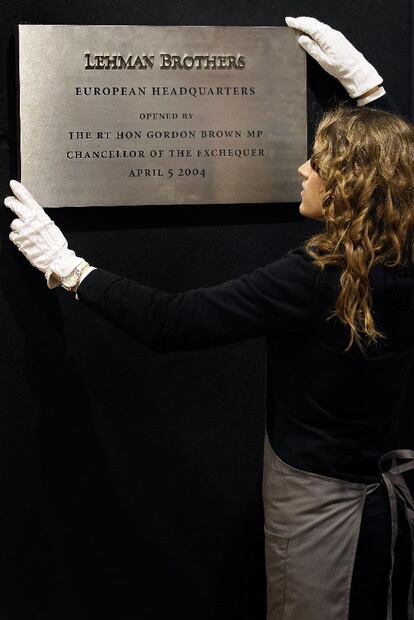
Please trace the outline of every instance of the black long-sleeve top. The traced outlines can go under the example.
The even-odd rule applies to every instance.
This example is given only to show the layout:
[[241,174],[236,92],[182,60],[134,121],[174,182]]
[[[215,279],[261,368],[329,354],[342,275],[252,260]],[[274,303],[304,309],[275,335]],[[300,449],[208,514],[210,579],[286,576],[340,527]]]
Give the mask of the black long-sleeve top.
[[299,247],[273,263],[214,287],[194,289],[183,293],[171,294],[147,287],[99,268],[88,275],[78,289],[79,300],[155,350],[161,352],[198,349],[264,336],[267,346],[266,408],[269,437],[274,450],[284,461],[297,468],[343,479],[370,482],[378,479],[378,457],[396,447],[400,408],[414,359],[414,272],[378,266],[372,269],[370,276],[373,298],[372,310],[378,329],[386,334],[386,340],[364,355],[355,347],[346,352],[350,332],[336,319],[327,320],[334,310],[339,286],[340,267],[319,269],[304,249]]

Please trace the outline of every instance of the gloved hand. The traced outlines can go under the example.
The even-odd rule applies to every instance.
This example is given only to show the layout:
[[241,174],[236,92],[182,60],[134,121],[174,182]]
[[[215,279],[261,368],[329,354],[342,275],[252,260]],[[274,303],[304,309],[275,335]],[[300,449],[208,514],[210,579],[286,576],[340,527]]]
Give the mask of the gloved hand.
[[316,60],[325,71],[339,80],[352,98],[359,97],[373,88],[380,85],[383,80],[376,70],[365,58],[345,37],[341,32],[333,29],[328,25],[310,17],[286,17],[285,20],[287,25],[296,31],[298,43]]
[[12,179],[10,186],[14,194],[5,198],[4,202],[5,206],[11,209],[18,217],[12,221],[11,226],[12,231],[9,236],[11,240],[30,262],[35,267],[44,273],[49,288],[54,288],[60,285],[63,277],[67,276],[77,267],[84,262],[82,258],[77,257],[73,251],[68,249],[67,240],[59,229],[23,185]]

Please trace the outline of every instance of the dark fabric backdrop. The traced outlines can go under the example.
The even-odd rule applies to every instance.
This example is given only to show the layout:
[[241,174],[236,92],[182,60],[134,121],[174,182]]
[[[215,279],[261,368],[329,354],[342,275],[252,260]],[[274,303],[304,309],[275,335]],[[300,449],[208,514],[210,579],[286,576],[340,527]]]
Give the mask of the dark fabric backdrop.
[[[261,494],[261,469],[264,426],[264,342],[255,340],[206,351],[156,355],[86,309],[62,291],[49,292],[42,275],[29,266],[8,240],[10,214],[1,206],[0,304],[1,338],[0,377],[0,620],[181,619],[248,620],[265,618],[265,594]],[[296,204],[60,209],[52,214],[67,236],[71,248],[94,264],[170,292],[212,285],[272,261],[302,242],[316,227],[298,216]],[[1,0],[0,194],[8,195],[8,179],[17,177],[15,32],[16,24],[284,25],[284,15],[312,15],[343,31],[375,65],[403,114],[410,115],[411,41],[411,1],[365,0],[361,2],[320,0],[175,2],[132,0],[51,1]],[[346,99],[342,88],[310,59],[308,63],[310,144],[316,119],[334,96]],[[411,393],[401,438],[406,447],[413,447]]]

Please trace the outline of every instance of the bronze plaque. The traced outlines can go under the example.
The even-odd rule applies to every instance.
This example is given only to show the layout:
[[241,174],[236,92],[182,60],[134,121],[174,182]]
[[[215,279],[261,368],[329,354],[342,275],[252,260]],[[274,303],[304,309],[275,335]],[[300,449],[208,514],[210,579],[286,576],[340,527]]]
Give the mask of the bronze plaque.
[[305,54],[298,46],[293,32],[285,27],[251,27],[19,25],[20,130],[21,180],[42,205],[51,207],[168,204],[196,204],[298,202],[300,185],[297,168],[306,158],[307,147],[306,82]]

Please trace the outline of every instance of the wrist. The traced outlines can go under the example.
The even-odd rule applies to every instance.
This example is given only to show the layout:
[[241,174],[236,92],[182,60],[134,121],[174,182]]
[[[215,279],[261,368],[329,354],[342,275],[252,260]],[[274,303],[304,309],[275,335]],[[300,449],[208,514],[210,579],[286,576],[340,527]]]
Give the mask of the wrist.
[[75,300],[79,300],[78,294],[77,292],[80,285],[83,281],[92,271],[97,269],[98,268],[91,266],[87,266],[82,272],[80,276],[78,285],[77,286],[75,290],[74,288],[75,296]]
[[85,263],[84,259],[76,255],[74,251],[64,247],[55,257],[50,264],[45,273],[47,284],[49,288],[54,288],[61,285],[63,280],[68,278],[78,268]]
[[364,93],[358,96],[357,99],[358,101],[367,97],[375,93],[380,90],[381,86],[379,85],[377,85]]
[[90,268],[90,265],[85,260],[81,260],[81,262],[71,271],[67,275],[60,277],[60,285],[66,290],[70,292],[76,292],[79,285],[82,277],[86,269]]
[[83,269],[80,275],[78,284],[77,284],[76,288],[73,289],[73,292],[77,292],[78,289],[80,285],[83,281],[90,273],[96,269],[97,268],[89,265]]
[[385,89],[381,85],[380,87],[370,94],[365,96],[366,97],[358,98],[357,101],[357,106],[359,107],[363,107],[368,104],[375,101],[380,98],[384,96],[386,93]]

